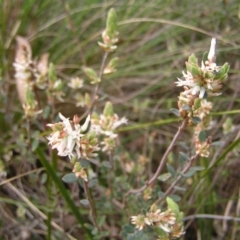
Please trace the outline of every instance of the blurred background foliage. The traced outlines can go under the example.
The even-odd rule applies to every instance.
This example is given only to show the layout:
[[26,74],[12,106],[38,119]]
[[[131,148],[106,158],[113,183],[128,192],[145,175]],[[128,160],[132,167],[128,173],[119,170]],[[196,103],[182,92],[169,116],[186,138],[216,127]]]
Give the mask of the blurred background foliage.
[[[32,47],[33,57],[39,58],[43,53],[49,53],[50,61],[56,65],[57,73],[66,83],[74,76],[84,77],[82,69],[83,65],[91,66],[94,70],[99,70],[103,53],[97,44],[104,28],[108,10],[112,7],[116,9],[119,21],[119,40],[117,52],[111,55],[119,57],[118,71],[106,77],[100,86],[98,102],[96,108],[102,110],[106,101],[110,100],[119,116],[127,116],[130,124],[120,130],[121,136],[121,147],[117,150],[116,159],[136,162],[141,154],[152,160],[146,171],[146,176],[150,176],[158,164],[159,159],[166,149],[179,124],[175,116],[168,110],[177,106],[177,97],[181,89],[177,89],[174,83],[185,67],[185,62],[190,54],[195,53],[200,61],[203,52],[208,51],[212,35],[217,38],[217,63],[222,64],[227,61],[231,66],[229,78],[225,81],[221,96],[212,100],[214,104],[213,110],[214,128],[209,130],[209,135],[213,136],[213,141],[221,141],[221,145],[212,148],[211,157],[199,159],[197,164],[209,169],[190,178],[184,183],[187,187],[187,192],[180,193],[181,199],[179,204],[186,215],[205,213],[219,215],[240,215],[239,190],[239,134],[240,44],[240,18],[239,2],[235,0],[191,0],[155,0],[151,1],[137,0],[106,1],[90,0],[85,1],[71,0],[43,0],[39,1],[25,0],[0,0],[0,135],[0,168],[2,180],[0,184],[0,235],[2,239],[66,239],[70,236],[63,235],[62,231],[68,231],[79,240],[84,238],[76,220],[80,217],[74,215],[65,204],[62,197],[62,192],[49,180],[39,156],[34,151],[40,146],[44,152],[47,148],[42,123],[36,119],[30,125],[23,117],[23,111],[16,91],[13,66],[16,44],[15,39],[17,35],[27,37]],[[184,239],[237,239],[239,228],[238,223],[204,218],[185,222],[189,225]],[[104,223],[110,234],[103,239],[120,239],[121,226],[129,222],[129,217],[147,204],[140,200],[127,215],[110,203],[109,212],[101,212],[101,205],[105,200],[101,198],[98,203],[100,215],[108,215],[108,221]],[[191,131],[186,131],[182,136],[169,159],[173,167],[180,151],[191,152]],[[83,113],[84,109],[76,107],[70,91],[66,90],[70,101],[56,104],[56,111],[61,111],[68,117]],[[83,194],[76,185],[65,185],[71,199],[76,202],[75,206],[79,206],[79,195]],[[57,164],[56,155],[52,159],[57,175],[62,176],[62,172],[67,172],[69,168],[66,161],[59,159]],[[224,132],[223,124],[227,120],[233,128]],[[102,182],[95,194],[107,190]],[[84,208],[80,212],[86,220],[88,209]],[[85,90],[91,91],[91,86],[85,86]],[[17,177],[11,181],[3,182],[7,179]],[[131,181],[130,177],[122,181]],[[58,223],[59,229],[52,222]],[[163,119],[169,123],[163,124]],[[32,131],[29,137],[29,127]],[[114,182],[117,188],[119,183]]]

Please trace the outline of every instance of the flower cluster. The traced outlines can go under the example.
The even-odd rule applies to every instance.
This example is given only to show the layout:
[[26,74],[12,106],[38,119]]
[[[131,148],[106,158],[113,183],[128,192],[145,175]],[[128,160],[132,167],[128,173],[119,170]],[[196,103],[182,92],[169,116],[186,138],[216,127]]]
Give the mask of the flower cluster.
[[211,143],[211,139],[210,137],[206,139],[206,137],[205,137],[202,139],[201,140],[200,134],[206,130],[211,126],[211,117],[209,114],[212,108],[212,103],[206,100],[207,99],[202,99],[200,102],[200,106],[196,111],[195,109],[195,114],[200,117],[201,122],[194,127],[194,141],[195,145],[196,153],[203,157],[208,157],[209,155],[209,148]]
[[62,80],[57,78],[53,64],[48,65],[48,54],[44,54],[40,57],[39,61],[32,60],[32,56],[31,47],[28,41],[24,38],[19,36],[17,39],[17,48],[16,52],[15,61],[13,65],[15,69],[15,78],[20,100],[21,100],[26,117],[30,118],[34,117],[42,112],[42,111],[38,109],[38,104],[35,96],[37,89],[47,89],[49,101],[54,97],[61,101],[63,100],[62,97],[64,95],[63,91],[63,84]]
[[71,121],[67,118],[66,118],[59,112],[59,116],[62,121],[58,123],[52,124],[47,124],[47,126],[51,127],[52,131],[53,131],[48,138],[49,142],[52,146],[52,149],[57,149],[59,156],[67,156],[71,159],[73,157],[82,158],[80,157],[87,158],[95,156],[95,152],[99,150],[97,144],[97,140],[94,132],[89,132],[91,133],[84,134],[88,127],[90,122],[90,116],[88,116],[84,124],[82,125],[79,124],[79,119],[77,115],[74,116],[73,121]]
[[171,208],[169,208],[164,212],[160,212],[162,211],[155,206],[157,205],[152,205],[149,212],[148,212],[144,215],[142,214],[137,216],[133,216],[131,217],[131,221],[135,226],[138,230],[141,230],[148,225],[162,230],[162,233],[160,237],[159,235],[159,239],[165,238],[166,239],[175,239],[179,238],[184,234],[182,222],[177,220],[177,214],[175,214]]
[[230,64],[226,63],[222,66],[217,66],[215,62],[216,57],[215,54],[216,40],[214,37],[211,42],[211,46],[207,59],[203,59],[201,66],[202,67],[198,66],[198,61],[195,55],[191,55],[186,63],[187,73],[183,72],[183,76],[184,80],[178,78],[178,82],[176,82],[177,86],[182,86],[185,88],[184,95],[193,94],[191,95],[196,95],[200,98],[206,98],[208,95],[217,96],[221,94],[219,91],[222,87],[221,81],[225,80],[227,78],[227,74],[229,69],[229,65]]
[[209,128],[211,122],[211,118],[209,115],[210,111],[212,108],[212,103],[207,100],[208,96],[217,96],[221,94],[219,91],[222,87],[222,81],[226,79],[228,74],[230,64],[226,63],[222,66],[218,66],[215,62],[216,58],[216,39],[212,38],[210,49],[208,54],[204,54],[201,66],[198,66],[198,60],[195,55],[191,55],[186,63],[187,73],[183,72],[183,79],[178,78],[178,80],[176,83],[177,86],[181,86],[185,89],[180,94],[178,104],[179,111],[179,115],[183,118],[188,118],[188,124],[195,126],[194,133],[194,138],[196,153],[204,157],[209,157],[209,147],[212,140],[203,136],[203,131]]
[[222,66],[217,66],[215,62],[215,53],[216,39],[212,38],[211,45],[208,55],[203,55],[203,60],[201,66],[202,67],[198,66],[198,60],[195,55],[191,55],[186,63],[187,73],[183,72],[183,79],[178,78],[176,85],[184,87],[184,91],[180,93],[178,104],[180,116],[184,118],[187,116],[190,118],[197,116],[196,111],[200,106],[200,101],[207,98],[209,96],[217,96],[221,94],[219,91],[222,87],[222,81],[226,79],[229,69],[229,65],[230,64],[226,63]]
[[52,124],[47,125],[52,128],[52,132],[47,138],[49,141],[49,143],[52,147],[52,149],[57,149],[59,156],[68,156],[72,164],[74,165],[73,170],[76,176],[82,178],[87,182],[87,176],[86,169],[79,164],[78,159],[82,158],[87,159],[96,156],[96,151],[99,151],[98,142],[95,132],[91,131],[86,133],[90,123],[90,116],[88,116],[83,125],[79,125],[79,119],[77,115],[74,116],[73,121],[71,121],[67,118],[66,118],[59,112],[59,116],[62,121],[58,123]]
[[30,118],[35,116],[42,112],[37,110],[37,103],[34,98],[34,93],[33,95],[34,89],[33,80],[35,76],[36,71],[35,68],[33,60],[32,62],[32,57],[31,48],[29,44],[25,39],[21,37],[17,37],[17,49],[16,54],[15,61],[13,65],[15,69],[15,73],[14,77],[15,77],[20,100],[21,100],[25,114],[25,116]]
[[103,114],[100,115],[100,116],[96,113],[95,112],[92,116],[91,129],[96,132],[96,134],[103,137],[101,141],[102,151],[106,152],[110,152],[115,146],[115,140],[118,136],[115,130],[121,125],[127,123],[127,119],[124,117],[120,119],[117,114],[114,113],[112,104],[109,102],[107,102],[104,109]]
[[74,165],[72,172],[76,174],[75,175],[77,178],[81,178],[85,181],[87,182],[88,181],[86,169],[82,167],[80,163],[79,162],[75,162]]

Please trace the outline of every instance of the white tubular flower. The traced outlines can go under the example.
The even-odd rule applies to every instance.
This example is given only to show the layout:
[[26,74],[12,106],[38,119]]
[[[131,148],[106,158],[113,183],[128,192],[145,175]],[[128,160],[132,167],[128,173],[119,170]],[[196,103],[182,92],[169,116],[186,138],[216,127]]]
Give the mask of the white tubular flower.
[[52,146],[52,149],[57,149],[59,157],[60,156],[67,156],[70,158],[77,156],[79,159],[82,155],[80,150],[81,146],[81,138],[85,135],[81,133],[85,131],[86,131],[90,121],[90,116],[88,116],[85,122],[82,126],[79,125],[77,121],[71,121],[67,118],[66,118],[60,113],[59,112],[59,117],[63,121],[55,124],[47,124],[49,125],[46,125],[51,127],[53,131],[47,139],[49,140],[49,144],[53,145]]
[[209,62],[214,63],[216,58],[216,38],[212,38],[211,43],[210,49],[208,54],[208,58]]
[[83,132],[85,132],[87,129],[89,125],[91,118],[90,120],[90,115],[88,115],[85,121],[85,123],[81,126],[80,130]]

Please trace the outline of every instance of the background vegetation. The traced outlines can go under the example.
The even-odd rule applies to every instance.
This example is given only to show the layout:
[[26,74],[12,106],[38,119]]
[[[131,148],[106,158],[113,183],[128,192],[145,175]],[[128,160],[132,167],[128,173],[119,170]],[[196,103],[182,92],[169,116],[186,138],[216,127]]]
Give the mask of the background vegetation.
[[[190,54],[194,53],[201,59],[202,54],[209,49],[211,36],[217,37],[217,62],[222,64],[227,61],[231,67],[229,76],[226,80],[220,97],[211,99],[214,103],[213,111],[214,128],[207,131],[217,146],[212,146],[210,157],[198,159],[197,165],[207,168],[182,182],[187,190],[183,192],[179,191],[175,197],[185,215],[186,231],[184,239],[238,239],[240,232],[238,221],[226,217],[240,215],[239,186],[239,128],[240,50],[240,15],[238,0],[188,1],[161,0],[145,1],[141,0],[103,1],[91,0],[85,1],[71,0],[67,1],[53,0],[32,1],[28,0],[0,0],[0,70],[0,165],[2,181],[0,183],[0,239],[67,239],[73,237],[86,240],[86,232],[92,232],[91,226],[79,227],[88,221],[88,208],[79,202],[83,194],[82,188],[75,184],[63,184],[61,177],[72,170],[66,160],[53,154],[52,159],[46,154],[47,146],[42,124],[36,120],[30,124],[31,134],[28,140],[29,123],[23,118],[23,111],[16,91],[13,66],[16,42],[14,38],[18,35],[26,37],[32,46],[33,56],[37,57],[46,52],[50,54],[50,61],[55,64],[58,76],[66,82],[73,76],[84,77],[82,67],[85,63],[94,69],[99,70],[103,52],[97,45],[104,27],[108,10],[112,7],[116,9],[119,21],[119,40],[117,52],[111,55],[119,57],[118,71],[104,79],[100,86],[98,102],[95,109],[102,109],[107,101],[111,101],[118,116],[126,116],[130,123],[119,130],[121,143],[115,154],[119,164],[133,162],[137,168],[139,156],[144,156],[151,161],[146,166],[144,174],[150,177],[155,171],[159,160],[169,144],[179,125],[179,121],[168,109],[177,107],[177,97],[180,91],[174,83],[185,67],[185,62]],[[109,233],[101,239],[122,239],[120,233],[122,226],[129,223],[131,216],[136,214],[151,203],[135,195],[135,205],[130,207],[127,212],[116,206],[106,183],[109,170],[105,168],[91,192],[96,202],[96,208],[104,229]],[[191,130],[187,130],[182,135],[170,156],[168,162],[174,166],[179,159],[179,152],[191,152]],[[81,107],[76,108],[74,100],[70,98],[69,102],[56,103],[56,112],[61,111],[66,117],[71,117],[75,114],[81,115],[85,109]],[[112,184],[117,189],[115,198],[130,181],[139,175],[137,170],[130,176],[127,172],[124,177],[115,171],[116,179]],[[233,124],[229,131],[224,131],[223,124],[227,121]],[[157,187],[163,190],[167,189],[168,183],[157,182]],[[92,91],[90,85],[85,89]]]

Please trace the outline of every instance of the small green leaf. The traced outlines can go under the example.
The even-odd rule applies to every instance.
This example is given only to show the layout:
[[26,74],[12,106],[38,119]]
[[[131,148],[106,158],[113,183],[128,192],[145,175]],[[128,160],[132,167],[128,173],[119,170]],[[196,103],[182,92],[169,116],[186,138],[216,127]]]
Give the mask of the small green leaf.
[[27,86],[25,94],[25,98],[27,105],[32,106],[30,107],[35,108],[36,103],[34,93],[32,88],[28,86]]
[[187,173],[182,174],[182,176],[186,177],[187,178],[192,177],[196,171],[190,169]]
[[168,180],[172,175],[171,173],[165,173],[161,175],[157,178],[158,180],[163,182]]
[[53,63],[50,63],[48,73],[48,77],[51,82],[55,82],[57,79],[57,77],[55,67]]
[[170,195],[169,197],[176,202],[179,202],[181,199],[181,197],[177,195],[173,194],[174,195]]
[[98,233],[98,229],[95,227],[92,231],[91,233],[94,235],[96,235]]
[[227,62],[221,67],[220,72],[222,70],[224,74],[227,74],[230,68],[230,66]]
[[75,174],[76,173],[68,173],[70,174],[66,174],[66,175],[62,177],[62,180],[67,183],[73,183],[77,181],[78,179]]
[[188,72],[191,72],[192,71],[192,67],[190,63],[186,62],[186,67]]
[[195,171],[201,171],[205,169],[205,167],[199,166],[196,166],[189,168],[192,169]]
[[180,156],[181,157],[183,161],[189,161],[190,159],[190,158],[187,154],[183,152],[179,152]]
[[188,59],[188,63],[192,65],[192,64],[197,65],[198,65],[198,60],[196,56],[194,55],[196,54],[191,54]]
[[190,111],[192,110],[190,106],[188,105],[184,105],[181,107],[183,110]]
[[47,105],[47,106],[43,108],[43,112],[42,115],[44,119],[47,119],[50,115],[51,111],[51,107]]
[[82,199],[81,198],[80,203],[85,206],[89,206],[89,201],[86,199]]
[[174,190],[175,189],[179,191],[186,191],[186,188],[178,187],[179,186],[174,186]]
[[84,67],[83,70],[88,77],[93,81],[89,82],[92,84],[96,84],[100,82],[101,82],[101,78],[100,80],[96,72],[92,69],[88,67]]
[[183,176],[188,178],[193,176],[195,173],[195,172],[200,171],[206,169],[204,167],[198,166],[193,166],[195,167],[191,167],[187,173],[181,175],[183,175]]
[[178,109],[172,108],[169,110],[178,117],[180,117],[180,114]]
[[107,161],[103,161],[102,164],[102,166],[105,166],[107,168],[112,168],[111,163]]
[[40,180],[41,184],[45,184],[47,182],[48,176],[46,173],[43,173],[41,176]]
[[90,165],[90,162],[86,159],[81,158],[80,161],[80,163],[81,167],[86,168]]
[[223,142],[221,141],[214,141],[216,142],[212,142],[211,145],[212,146],[222,146]]
[[31,145],[33,146],[31,148],[33,152],[34,151],[38,148],[39,144],[39,141],[37,137],[36,139],[34,139]]
[[108,116],[113,116],[114,115],[113,106],[111,102],[107,102],[105,105],[103,112],[103,115],[107,117]]
[[205,65],[205,61],[209,60],[208,59],[208,52],[204,52],[202,59],[202,61]]
[[200,131],[199,135],[198,136],[199,141],[202,143],[207,139],[207,135],[205,131]]
[[179,210],[178,204],[172,199],[173,198],[167,197],[166,202],[167,200],[168,208],[169,208],[174,212],[177,217],[180,211]]
[[98,180],[97,179],[93,179],[89,181],[88,186],[90,188],[94,187],[98,182]]
[[159,198],[164,197],[164,192],[160,191],[158,191],[158,197],[161,197]]
[[112,39],[116,37],[115,36],[117,31],[117,17],[116,12],[114,8],[112,8],[108,13],[106,25],[106,30],[107,34],[111,40]]
[[223,74],[222,76],[218,78],[220,81],[223,81],[227,78],[228,74]]
[[183,220],[184,214],[183,212],[180,212],[178,218],[177,217],[177,222],[181,224]]
[[169,174],[170,172],[173,177],[176,175],[176,172],[174,168],[169,164],[167,164],[167,168],[169,172]]
[[93,225],[88,223],[84,223],[84,225],[86,228],[91,230],[91,232],[94,228],[94,226]]
[[102,215],[98,221],[98,224],[100,228],[105,222],[106,220],[106,215],[103,215],[103,217]]
[[201,99],[197,98],[196,100],[195,98],[194,104],[194,108],[195,110],[199,108],[201,105]]
[[201,69],[197,67],[199,66],[193,66],[192,68],[192,72],[191,72],[194,78],[195,77],[201,76]]
[[135,230],[135,232],[131,234],[128,234],[127,239],[128,240],[150,240],[151,238],[145,233],[144,232],[144,231]]
[[132,225],[131,225],[127,224],[129,225],[124,225],[123,228],[124,231],[128,233],[134,233],[135,229],[136,228]]
[[118,63],[119,59],[118,57],[113,57],[115,58],[111,59],[108,65],[111,67],[116,68]]
[[191,119],[194,124],[197,124],[201,122],[201,119],[198,117],[192,117]]

